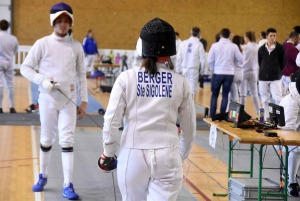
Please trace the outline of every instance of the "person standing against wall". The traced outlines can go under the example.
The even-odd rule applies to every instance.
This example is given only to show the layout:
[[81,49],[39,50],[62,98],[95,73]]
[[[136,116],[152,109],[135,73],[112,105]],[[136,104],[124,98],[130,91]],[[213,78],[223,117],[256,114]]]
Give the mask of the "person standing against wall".
[[282,98],[282,88],[281,73],[285,66],[285,52],[283,46],[276,41],[276,37],[277,31],[273,28],[269,28],[266,32],[268,42],[264,45],[259,48],[258,53],[259,75],[259,92],[262,100],[262,104],[264,109],[264,119],[267,120],[269,119],[269,109],[268,105],[270,102],[270,98],[271,94],[276,104],[279,104]]
[[197,27],[193,27],[191,31],[191,37],[188,39],[183,41],[180,46],[176,56],[176,72],[181,73],[186,77],[187,77],[192,87],[193,92],[194,96],[196,93],[198,80],[199,78],[199,71],[202,76],[204,72],[205,62],[205,54],[203,46],[199,39],[200,33],[200,29]]
[[217,42],[212,45],[209,52],[208,57],[208,64],[213,74],[211,85],[211,89],[212,93],[210,107],[210,117],[214,116],[216,113],[217,105],[217,101],[220,91],[222,86],[222,101],[220,111],[221,113],[225,113],[227,108],[228,100],[228,95],[230,91],[232,83],[234,78],[235,62],[242,62],[243,60],[242,55],[237,45],[232,43],[229,39],[231,31],[227,28],[221,29],[220,35],[221,39]]
[[260,32],[258,44],[258,47],[260,47],[265,44],[267,43],[266,34],[267,33],[263,31],[261,32]]
[[299,33],[298,33],[294,31],[289,34],[289,38],[287,42],[284,45],[285,52],[286,56],[286,63],[285,67],[282,72],[283,93],[283,95],[286,95],[288,92],[289,87],[289,83],[291,82],[290,76],[295,72],[299,70],[300,70],[300,69],[296,64],[296,59],[299,52],[295,45],[297,45],[299,41]]
[[9,104],[10,109],[10,113],[16,113],[16,111],[14,107],[14,75],[13,56],[17,53],[18,49],[18,41],[16,37],[12,35],[7,32],[9,25],[8,21],[4,20],[1,20],[0,23],[0,113],[3,113],[2,105],[3,95],[3,83],[5,79],[5,81],[8,92]]
[[[229,95],[228,107],[229,109],[229,105],[230,101],[237,102],[238,104],[239,100],[239,93],[240,87],[242,80],[242,75],[241,66],[242,62],[235,61],[234,63],[235,65],[234,74],[234,78],[231,87]],[[240,52],[242,52],[241,45],[241,37],[237,35],[235,35],[232,40],[232,43],[236,44],[238,47]]]
[[98,59],[99,61],[100,57],[98,51],[97,43],[93,36],[93,31],[91,30],[89,30],[87,36],[83,39],[83,43],[82,44],[85,56],[85,61],[86,69],[91,72],[91,76],[94,72],[94,65],[93,67],[94,62]]
[[257,85],[258,77],[258,45],[254,42],[256,41],[255,34],[254,32],[249,31],[244,34],[245,45],[242,46],[243,53],[242,74],[242,78],[241,91],[240,95],[241,99],[240,103],[244,105],[246,104],[247,89],[249,88],[251,93],[252,99],[256,110],[256,114],[259,114],[259,109],[260,107],[258,95],[258,89]]

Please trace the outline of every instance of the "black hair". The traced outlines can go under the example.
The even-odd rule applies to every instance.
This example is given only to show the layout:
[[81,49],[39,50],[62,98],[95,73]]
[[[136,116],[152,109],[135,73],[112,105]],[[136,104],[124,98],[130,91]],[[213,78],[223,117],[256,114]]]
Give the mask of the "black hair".
[[266,31],[266,34],[268,37],[269,33],[277,33],[276,29],[272,28],[268,28]]
[[265,40],[266,36],[266,32],[264,31],[263,31],[259,33],[261,34],[261,35]]
[[242,51],[242,50],[240,46],[241,44],[241,37],[237,35],[235,35],[232,40],[233,43],[237,45],[240,51],[241,53]]
[[198,37],[200,33],[200,28],[198,27],[193,27],[192,30],[192,34],[194,37]]
[[290,33],[289,36],[290,39],[297,37],[298,38],[299,37],[299,33],[295,31],[294,31]]
[[89,34],[93,31],[91,30],[92,29],[88,30],[88,34]]
[[175,35],[179,37],[179,33],[177,32],[175,32]]
[[3,20],[0,21],[0,29],[5,31],[8,30],[9,26],[9,25],[8,21],[7,21],[3,19]]
[[150,74],[151,76],[151,74],[156,75],[157,71],[157,65],[156,67],[157,57],[148,57],[145,59],[144,60],[142,64],[142,67],[145,67],[145,72]]
[[249,40],[252,42],[255,42],[256,41],[255,32],[247,31],[245,34],[246,37],[250,39]]
[[300,26],[295,26],[293,29],[294,31],[299,33],[300,35]]
[[216,42],[218,42],[220,39],[220,33],[217,33],[215,37]]
[[221,35],[225,38],[229,38],[231,32],[230,31],[228,28],[223,28],[221,31]]

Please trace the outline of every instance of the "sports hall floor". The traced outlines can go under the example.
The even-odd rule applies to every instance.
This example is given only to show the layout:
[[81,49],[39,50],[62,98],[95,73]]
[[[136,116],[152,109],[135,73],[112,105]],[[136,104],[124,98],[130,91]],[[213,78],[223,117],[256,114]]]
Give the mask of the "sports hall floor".
[[[38,159],[40,126],[20,126],[0,125],[0,201],[56,201],[65,200],[61,194],[63,179],[63,175],[60,156],[61,150],[57,143],[55,144],[51,158],[51,164],[49,170],[48,183],[43,193],[32,193],[31,188],[39,171],[39,161]],[[228,142],[226,135],[218,134],[216,150],[209,146],[208,141],[208,130],[197,130],[196,139],[189,158],[184,164],[185,176],[189,167],[189,172],[178,197],[178,201],[192,201],[196,200],[211,201],[209,200],[223,201],[228,200],[228,197],[214,197],[212,193],[226,193],[227,181]],[[112,180],[112,174],[106,174],[99,171],[97,167],[97,160],[102,152],[102,145],[101,128],[91,127],[77,127],[75,135],[75,159],[73,181],[76,191],[80,195],[81,200],[92,201],[114,201],[114,196]],[[25,112],[25,108],[31,103],[30,84],[26,79],[20,76],[15,76],[15,92],[16,108],[17,112]],[[203,114],[203,107],[208,107],[210,102],[210,85],[206,84],[203,90],[199,88],[195,99],[197,106],[198,117]],[[245,152],[234,152],[233,160],[233,169],[249,170],[249,153]],[[91,95],[105,107],[107,106],[110,94],[99,92],[93,89],[95,86],[93,80],[88,80],[88,88]],[[279,167],[279,163],[270,146],[266,153],[265,164],[269,166],[274,166]],[[279,171],[274,170],[264,171],[264,177],[270,178],[276,182],[279,182]],[[254,117],[255,112],[251,97],[247,97],[246,111]],[[258,177],[258,153],[255,151],[254,170],[254,177]],[[117,185],[117,175],[114,173],[117,200],[122,200]],[[8,112],[8,106],[7,93],[4,97],[3,108],[4,112]],[[248,148],[250,145],[238,145],[239,148]],[[289,200],[299,200],[295,198],[289,198]],[[219,95],[219,106],[221,100]]]

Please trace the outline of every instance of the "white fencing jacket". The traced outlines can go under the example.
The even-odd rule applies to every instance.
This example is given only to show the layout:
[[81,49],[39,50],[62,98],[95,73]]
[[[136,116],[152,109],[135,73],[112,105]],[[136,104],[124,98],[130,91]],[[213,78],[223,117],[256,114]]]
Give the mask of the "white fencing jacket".
[[[281,129],[288,130],[297,130],[300,124],[300,95],[297,90],[296,87],[296,83],[294,82],[290,82],[289,89],[290,93],[283,98],[280,103],[281,106],[284,107],[285,123],[286,124],[283,128],[282,126]],[[290,150],[296,147],[297,146],[289,146],[289,150]],[[300,148],[298,146],[298,148],[294,150],[300,152]],[[299,136],[300,138],[300,134],[299,132]]]
[[[280,103],[280,105],[284,107],[285,121],[286,125],[283,127],[281,128],[286,129],[290,129],[295,130],[299,127],[300,123],[300,95],[297,90],[296,87],[295,82],[290,82],[289,89],[290,93],[283,98]],[[300,138],[300,134],[299,132],[299,136]]]
[[[196,131],[196,118],[194,104],[191,87],[187,79],[183,76],[166,67],[163,63],[157,63],[158,71],[157,76],[150,76],[146,73],[144,68],[138,67],[122,72],[117,79],[114,85],[111,93],[109,103],[104,118],[103,138],[104,154],[111,157],[115,155],[117,148],[117,135],[123,119],[124,128],[120,142],[120,147],[139,149],[158,149],[175,146],[181,149],[183,159],[187,158],[193,143]],[[176,122],[178,115],[180,119],[182,134],[181,138],[179,137]]]
[[300,66],[300,52],[299,52],[296,58],[296,64],[299,68]]
[[10,34],[6,31],[0,31],[0,70],[3,69],[7,70],[8,69],[12,69],[13,67],[13,56],[17,53],[18,49],[18,41],[16,37]]
[[248,42],[247,44],[242,46],[243,52],[242,51],[243,57],[242,70],[243,74],[254,73],[252,74],[258,75],[258,68],[259,70],[258,61],[258,49],[259,49],[257,44],[253,42]]
[[183,41],[180,45],[176,55],[176,72],[180,73],[188,69],[192,69],[199,70],[200,67],[200,74],[204,75],[205,63],[205,59],[206,59],[204,50],[203,45],[197,37],[191,37],[188,39]]
[[[88,102],[87,90],[86,71],[84,63],[84,53],[81,44],[77,41],[69,37],[69,35],[62,38],[57,36],[54,33],[50,35],[36,41],[36,42],[32,47],[21,66],[21,74],[29,80],[39,85],[39,92],[49,96],[49,101],[58,102],[65,102],[67,99],[57,89],[49,93],[41,86],[43,79],[52,79],[60,84],[60,89],[64,94],[70,98],[76,97],[76,81],[79,88],[79,94],[82,101]],[[38,66],[38,73],[34,70]]]

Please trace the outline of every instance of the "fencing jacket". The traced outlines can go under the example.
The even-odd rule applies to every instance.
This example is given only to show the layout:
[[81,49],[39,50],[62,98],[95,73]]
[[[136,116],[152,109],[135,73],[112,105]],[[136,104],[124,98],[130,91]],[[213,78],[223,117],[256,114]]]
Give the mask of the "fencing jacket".
[[[86,71],[84,64],[84,55],[81,44],[77,41],[69,37],[69,35],[62,38],[57,36],[53,33],[52,35],[40,39],[33,45],[21,66],[21,74],[29,80],[39,85],[39,89],[40,93],[49,94],[41,85],[44,78],[52,79],[60,84],[60,88],[63,93],[70,98],[72,97],[76,97],[76,80],[79,88],[79,94],[82,101],[88,102],[87,90]],[[49,101],[52,100],[55,102],[65,102],[66,98],[57,90],[50,92]],[[35,67],[38,67],[38,74],[35,70]]]
[[[121,73],[114,84],[110,97],[109,103],[104,118],[103,138],[104,154],[107,156],[114,156],[117,148],[117,136],[123,119],[124,128],[120,142],[120,147],[139,149],[157,149],[180,145],[183,159],[187,158],[193,143],[196,131],[196,125],[194,104],[191,87],[187,79],[183,76],[166,67],[163,63],[157,63],[158,71],[157,75],[153,76],[146,73],[144,68],[136,67]],[[179,114],[182,132],[181,139],[178,135],[178,130],[176,126],[176,121]]]
[[284,107],[285,120],[286,126],[281,128],[295,130],[299,127],[300,123],[300,95],[297,90],[296,86],[296,82],[291,82],[289,86],[289,89],[290,93],[283,98],[280,103],[280,105]]
[[3,69],[13,68],[13,56],[17,53],[18,47],[18,42],[16,37],[14,36],[13,36],[6,31],[0,31],[0,69],[5,68]]
[[242,46],[243,52],[243,59],[242,70],[243,74],[246,74],[251,73],[257,75],[258,75],[258,67],[259,69],[258,62],[258,46],[256,43],[252,42],[248,42],[247,44]]
[[195,68],[195,70],[199,70],[200,67],[200,74],[204,75],[205,56],[205,52],[202,44],[197,37],[190,37],[190,38],[184,41],[180,44],[179,49],[176,56],[176,72],[180,73],[183,71],[182,68]]

